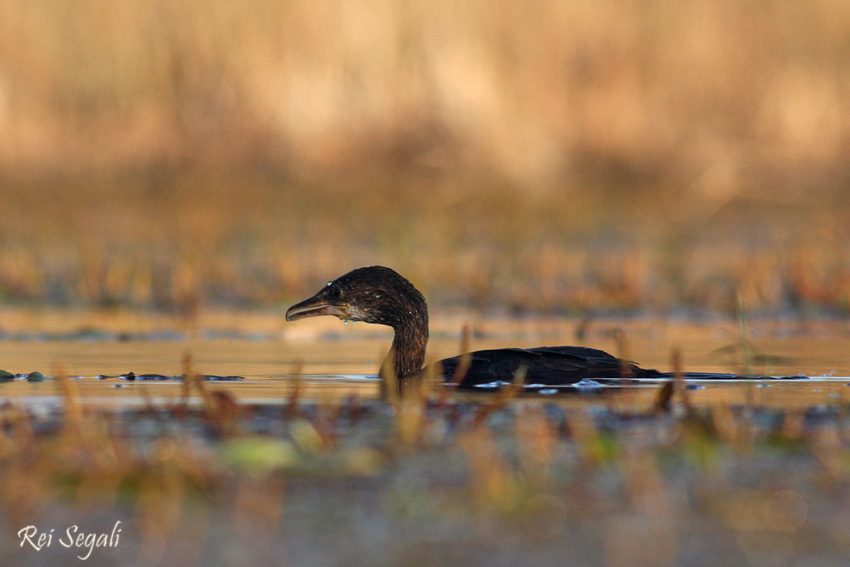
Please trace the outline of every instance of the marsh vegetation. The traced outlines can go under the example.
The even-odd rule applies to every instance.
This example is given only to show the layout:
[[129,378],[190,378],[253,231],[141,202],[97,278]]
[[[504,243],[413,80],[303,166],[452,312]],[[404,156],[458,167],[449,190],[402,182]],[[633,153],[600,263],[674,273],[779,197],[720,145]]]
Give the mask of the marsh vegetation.
[[[272,2],[58,1],[4,0],[0,5],[0,366],[14,376],[0,375],[0,554],[5,564],[37,566],[78,561],[59,539],[71,524],[90,534],[122,526],[120,546],[93,549],[86,565],[435,565],[669,565],[844,565],[850,553],[848,402],[850,285],[850,106],[847,1],[757,2],[710,1],[483,2]],[[388,265],[410,277],[432,306],[431,360],[458,354],[465,324],[474,348],[576,344],[597,347],[661,370],[674,370],[673,352],[685,369],[807,377],[714,384],[648,381],[629,388],[534,397],[509,389],[494,395],[450,393],[436,386],[404,401],[380,401],[374,375],[392,337],[382,330],[313,321],[295,329],[282,321],[285,308],[352,267]],[[55,530],[55,545],[39,550],[20,546],[19,529]],[[206,382],[196,373],[244,377],[239,382]],[[183,380],[127,380],[130,371]]]

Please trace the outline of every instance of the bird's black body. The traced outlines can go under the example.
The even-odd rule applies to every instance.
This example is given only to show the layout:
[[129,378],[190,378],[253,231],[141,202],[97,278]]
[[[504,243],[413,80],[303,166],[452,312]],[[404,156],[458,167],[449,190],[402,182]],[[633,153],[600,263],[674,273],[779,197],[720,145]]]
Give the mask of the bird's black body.
[[652,369],[644,369],[630,362],[619,359],[601,350],[586,347],[566,346],[527,348],[509,348],[477,351],[464,355],[443,360],[438,363],[441,367],[445,380],[450,381],[455,378],[458,365],[468,364],[468,369],[459,377],[458,387],[466,388],[509,381],[520,368],[524,369],[525,374],[524,383],[528,385],[557,386],[572,384],[588,379],[658,378],[662,374]]
[[[314,296],[290,308],[287,312],[287,320],[332,314],[343,320],[361,321],[390,326],[395,330],[390,363],[384,366],[403,383],[427,373],[422,368],[428,336],[428,312],[424,297],[408,280],[389,268],[374,266],[354,270],[329,283]],[[619,359],[603,351],[584,347],[558,346],[527,349],[512,348],[478,351],[438,362],[445,380],[456,383],[460,389],[499,382],[511,382],[520,368],[525,374],[525,385],[564,386],[588,379],[648,378],[664,376],[657,371],[642,368],[630,362]],[[464,372],[456,372],[461,360],[469,363]]]
[[[285,315],[288,321],[315,316],[332,315],[346,321],[359,321],[390,326],[395,332],[392,349],[381,369],[381,379],[398,379],[400,386],[430,373],[422,368],[428,337],[428,312],[424,297],[409,281],[390,268],[373,266],[354,270],[330,282],[312,297],[290,308]],[[585,347],[557,346],[526,349],[510,348],[478,351],[436,362],[444,379],[464,389],[501,382],[512,382],[519,372],[524,372],[524,384],[555,387],[572,385],[588,379],[606,381],[636,378],[670,378],[674,375],[640,367],[631,362],[619,359],[603,351]],[[761,377],[719,373],[688,373],[683,374],[684,378],[702,380],[752,379]],[[783,378],[798,379],[802,376],[784,376]]]

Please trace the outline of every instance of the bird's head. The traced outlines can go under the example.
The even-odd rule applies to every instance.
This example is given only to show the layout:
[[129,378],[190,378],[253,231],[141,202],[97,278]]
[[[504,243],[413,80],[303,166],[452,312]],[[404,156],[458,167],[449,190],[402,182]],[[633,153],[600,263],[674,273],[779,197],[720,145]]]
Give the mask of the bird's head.
[[287,322],[314,316],[333,315],[345,321],[359,321],[390,326],[397,329],[407,324],[420,322],[424,315],[424,321],[427,326],[427,307],[423,296],[410,282],[392,269],[380,266],[373,266],[354,270],[330,282],[313,296],[289,308],[286,314]]

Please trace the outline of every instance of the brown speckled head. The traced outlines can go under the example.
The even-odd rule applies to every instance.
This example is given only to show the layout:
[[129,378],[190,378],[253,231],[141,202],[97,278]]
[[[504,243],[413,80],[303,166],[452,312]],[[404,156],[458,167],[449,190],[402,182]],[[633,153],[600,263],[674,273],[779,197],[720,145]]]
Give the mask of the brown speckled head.
[[393,270],[382,266],[371,266],[354,270],[330,282],[312,297],[293,306],[286,313],[287,322],[314,316],[333,315],[345,321],[357,321],[390,326],[396,331],[393,348],[395,359],[393,367],[398,378],[408,377],[419,371],[423,363],[428,336],[428,312],[424,297],[408,280]]

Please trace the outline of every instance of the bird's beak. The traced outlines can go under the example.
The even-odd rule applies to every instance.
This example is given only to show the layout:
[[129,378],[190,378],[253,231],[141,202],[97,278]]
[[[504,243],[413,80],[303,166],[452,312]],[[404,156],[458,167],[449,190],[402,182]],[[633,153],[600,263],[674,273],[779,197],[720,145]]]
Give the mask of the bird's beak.
[[344,303],[340,304],[335,304],[330,302],[319,294],[314,296],[289,308],[286,313],[286,321],[294,321],[305,318],[328,315],[335,316],[343,320],[348,319],[351,317],[347,311],[348,304]]

